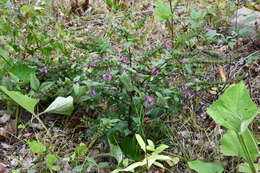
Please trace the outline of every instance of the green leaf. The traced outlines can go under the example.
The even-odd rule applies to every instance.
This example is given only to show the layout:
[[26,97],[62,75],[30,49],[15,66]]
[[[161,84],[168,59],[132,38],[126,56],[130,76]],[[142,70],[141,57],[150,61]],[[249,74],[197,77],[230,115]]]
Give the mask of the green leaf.
[[[252,173],[250,168],[248,164],[246,163],[241,163],[243,164],[239,164],[239,172],[250,173]],[[256,172],[260,172],[260,164],[254,164],[254,166],[256,170]]]
[[117,169],[111,172],[111,173],[126,172],[134,172],[135,168],[140,167],[146,165],[147,161],[145,158],[142,162],[136,162],[128,166],[127,168],[123,169]]
[[146,152],[146,145],[144,141],[140,135],[138,134],[135,135],[136,138],[138,143],[143,151]]
[[177,18],[177,16],[173,14],[172,13],[169,5],[165,3],[161,0],[158,0],[157,2],[157,6],[153,11],[156,16],[157,19],[160,20],[168,20],[172,18]]
[[245,82],[240,82],[240,83],[229,87],[219,98],[217,101],[216,101],[208,108],[207,113],[215,120],[217,124],[221,125],[229,129],[235,130],[237,132],[243,133],[250,123],[259,112],[259,110],[254,102],[252,101],[244,83]]
[[60,170],[60,166],[56,165],[54,165],[57,160],[58,160],[56,156],[52,154],[48,154],[45,158],[45,162],[48,167],[55,171],[59,171]]
[[46,146],[45,146],[41,143],[37,141],[29,141],[27,142],[31,151],[38,154],[41,154],[46,151]]
[[[227,156],[240,156],[246,159],[245,154],[243,150],[237,135],[235,131],[231,130],[228,130],[223,136],[220,142],[221,143],[220,148],[222,153]],[[243,134],[242,132],[242,137],[245,142],[245,144],[247,147],[249,151],[251,159],[255,161],[258,156],[258,148],[256,142],[256,141],[250,131],[247,129]]]
[[0,86],[0,89],[12,99],[18,104],[29,112],[33,114],[35,114],[34,111],[36,105],[39,101],[39,99],[34,99],[22,94],[22,93],[15,91],[8,91],[5,86]]
[[44,91],[49,90],[47,89],[51,88],[54,83],[55,82],[45,82],[43,83],[42,83],[39,89],[39,91],[43,92]]
[[141,160],[143,156],[135,138],[131,136],[127,136],[122,139],[122,143],[120,143],[120,147],[125,155],[130,159],[133,160],[137,161]]
[[126,75],[128,74],[124,72],[120,77],[121,82],[122,82],[127,90],[127,91],[131,92],[129,91],[133,91],[133,89],[134,89],[130,79],[128,75]]
[[87,150],[87,145],[85,144],[81,144],[75,148],[75,153],[77,157],[79,157],[85,155]]
[[199,173],[221,173],[225,170],[223,168],[220,164],[214,163],[204,162],[197,160],[193,161],[188,162],[188,166],[193,170],[197,171]]
[[40,83],[35,74],[36,73],[32,73],[30,76],[30,86],[34,91],[38,91],[39,87],[40,87]]
[[34,74],[34,70],[26,65],[19,62],[15,64],[9,71],[11,73],[16,76],[22,81],[25,83],[25,84],[30,82],[30,76],[33,72]]
[[155,146],[153,142],[154,141],[152,141],[148,139],[147,142],[148,142],[148,146],[145,148],[149,151],[155,151]]
[[0,45],[0,57],[3,56],[1,57],[7,58],[9,53],[8,48],[7,50],[4,46]]
[[119,145],[114,145],[111,140],[112,139],[108,138],[109,145],[110,147],[110,151],[111,155],[113,155],[116,159],[119,165],[122,161],[123,159],[123,153]]
[[168,146],[164,144],[160,145],[160,146],[156,148],[154,153],[158,154],[159,153],[163,151],[169,147],[170,146]]
[[71,115],[71,112],[72,114],[74,108],[73,105],[73,98],[70,96],[66,98],[64,97],[57,97],[49,106],[44,112],[45,113],[53,113],[65,115]]

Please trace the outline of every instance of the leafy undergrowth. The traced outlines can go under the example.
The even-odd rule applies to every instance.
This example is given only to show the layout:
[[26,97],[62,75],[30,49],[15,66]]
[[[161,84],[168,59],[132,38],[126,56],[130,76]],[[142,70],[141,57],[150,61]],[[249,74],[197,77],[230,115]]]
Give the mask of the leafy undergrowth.
[[[252,166],[258,151],[251,145],[238,143],[244,138],[255,143],[254,136],[259,137],[259,117],[253,118],[260,112],[254,104],[260,105],[259,90],[260,51],[253,39],[241,36],[251,32],[254,28],[233,31],[227,20],[241,4],[222,0],[197,2],[193,1],[135,1],[128,3],[111,0],[91,2],[89,8],[81,15],[70,12],[69,1],[61,2],[55,0],[33,2],[24,0],[20,2],[8,0],[1,0],[0,5],[0,109],[0,172],[127,172],[191,172],[191,169],[201,172],[211,168],[213,172],[233,172],[238,169],[243,172],[253,172]],[[223,143],[227,138],[234,139],[233,145],[241,146],[241,150],[233,151]],[[238,118],[234,126],[227,116],[234,113]],[[228,87],[243,80],[248,87],[241,83],[234,86],[242,86],[236,90]],[[236,92],[226,96],[218,97],[226,90]],[[238,93],[246,93],[246,97],[236,97]],[[220,121],[223,112],[229,114]],[[220,98],[233,97],[222,102]],[[251,101],[247,92],[247,88],[254,102]],[[248,147],[252,157],[245,152]],[[226,110],[224,105],[230,106],[231,110]],[[207,115],[207,108],[219,98],[208,110]],[[213,106],[221,101],[217,108]],[[240,129],[231,127],[239,125]],[[245,108],[240,113],[239,108]]]

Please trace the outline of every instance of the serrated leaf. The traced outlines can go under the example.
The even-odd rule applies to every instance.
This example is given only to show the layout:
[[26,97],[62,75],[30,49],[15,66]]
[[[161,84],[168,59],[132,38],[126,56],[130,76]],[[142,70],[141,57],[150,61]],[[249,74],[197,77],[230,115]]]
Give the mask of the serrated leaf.
[[73,99],[70,95],[69,97],[57,97],[49,106],[44,112],[45,113],[53,113],[65,115],[71,115],[71,112],[72,114],[74,108],[73,105]]
[[[220,148],[222,153],[227,156],[240,156],[246,159],[246,156],[243,150],[239,140],[235,131],[231,130],[228,130],[223,136],[220,142],[221,143]],[[242,132],[242,137],[249,151],[250,156],[253,161],[258,157],[259,153],[256,141],[250,131],[247,129],[243,134]],[[237,147],[234,147],[235,146]]]
[[199,173],[222,173],[224,171],[223,167],[219,164],[216,163],[204,162],[197,160],[193,161],[188,162],[188,166],[193,170],[197,171]]
[[34,114],[34,110],[36,105],[39,101],[39,99],[34,99],[22,94],[22,93],[15,91],[8,91],[5,86],[0,86],[0,89],[6,94],[13,100],[18,104],[29,112],[33,114]]
[[225,127],[236,131],[240,133],[243,133],[250,123],[259,112],[259,110],[254,102],[252,101],[244,83],[245,82],[240,82],[240,83],[229,87],[219,98],[219,99],[212,104],[207,110],[207,112],[216,122],[216,123]]
[[144,141],[140,135],[138,134],[135,135],[138,143],[143,151],[146,152],[146,145]]

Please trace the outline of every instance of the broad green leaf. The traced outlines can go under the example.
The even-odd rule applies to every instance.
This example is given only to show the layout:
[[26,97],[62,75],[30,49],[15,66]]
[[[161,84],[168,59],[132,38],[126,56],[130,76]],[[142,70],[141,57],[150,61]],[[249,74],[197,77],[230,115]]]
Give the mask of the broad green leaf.
[[148,142],[148,146],[145,148],[149,151],[155,151],[155,146],[153,142],[154,141],[152,141],[148,139],[147,142]]
[[40,87],[40,83],[35,74],[36,73],[32,73],[30,76],[30,86],[34,91],[38,91],[39,87]]
[[29,112],[33,114],[34,114],[34,110],[36,105],[39,101],[39,99],[34,99],[22,94],[22,93],[15,91],[8,91],[5,86],[0,86],[0,89],[12,99],[18,104]]
[[45,162],[48,167],[55,171],[59,171],[60,170],[60,166],[56,165],[54,165],[57,160],[58,160],[56,156],[52,154],[48,154],[45,158]]
[[[250,168],[248,164],[246,163],[241,163],[243,164],[239,164],[239,169],[238,167],[239,171],[239,172],[250,173],[252,173]],[[254,164],[254,166],[256,170],[256,172],[260,172],[260,164]]]
[[137,161],[141,160],[143,156],[135,138],[136,137],[128,136],[127,136],[122,139],[122,143],[120,143],[120,147],[125,155],[130,159],[133,160]]
[[46,146],[45,146],[41,143],[37,141],[29,141],[27,142],[31,151],[38,154],[41,154],[46,151]]
[[216,101],[208,108],[207,113],[215,120],[217,124],[221,125],[229,129],[235,130],[236,132],[243,133],[250,123],[259,112],[259,110],[254,102],[252,101],[244,83],[245,82],[240,82],[239,84],[233,85],[228,88],[219,98],[217,101]]
[[4,57],[4,58],[8,57],[9,52],[8,49],[7,49],[3,46],[0,45],[0,58]]
[[127,167],[128,168],[123,169],[123,171],[132,171],[133,172],[135,168],[143,166],[147,163],[147,161],[145,158],[142,162],[138,162],[134,163]]
[[[228,130],[223,136],[220,142],[221,143],[220,148],[222,153],[227,156],[240,156],[244,158],[246,158],[243,150],[239,140],[235,131],[231,130]],[[242,132],[242,137],[245,142],[245,144],[247,147],[249,151],[251,159],[254,161],[258,156],[258,150],[257,146],[256,141],[250,131],[247,129],[243,134]]]
[[81,144],[75,148],[75,153],[77,157],[79,157],[85,155],[87,150],[87,145],[82,143],[83,144]]
[[138,143],[143,151],[146,152],[146,145],[144,141],[140,135],[138,134],[135,135]]
[[156,160],[156,158],[149,158],[148,156],[147,161],[148,165],[148,169],[150,169],[150,168],[154,163]]
[[44,112],[45,113],[53,113],[65,115],[70,115],[72,112],[74,108],[73,105],[73,98],[70,96],[66,98],[64,97],[57,97],[49,106]]
[[199,173],[222,173],[224,171],[223,167],[219,164],[215,163],[205,162],[197,160],[193,161],[188,162],[188,166],[193,170],[194,170]]
[[177,16],[173,14],[172,14],[169,4],[163,2],[163,0],[158,0],[157,2],[157,6],[153,11],[156,16],[157,19],[160,20],[168,20],[172,18],[177,18]]
[[152,164],[156,166],[164,169],[164,167],[161,163],[157,162],[155,162]]
[[30,81],[30,76],[33,72],[34,74],[34,70],[26,65],[19,62],[15,64],[9,71],[11,73],[16,76],[22,81],[25,83],[29,83]]
[[54,83],[55,82],[46,82],[42,83],[39,89],[39,91],[41,91],[42,92],[47,90],[51,88]]
[[147,158],[150,159],[154,159],[163,161],[168,160],[172,160],[172,158],[168,156],[155,154],[156,155],[152,155]]
[[170,146],[168,146],[164,144],[160,145],[160,146],[156,148],[154,153],[157,153],[158,154],[168,148]]
[[114,145],[110,139],[109,137],[108,139],[109,144],[110,148],[110,152],[112,156],[113,155],[116,159],[119,165],[122,161],[123,159],[123,153],[119,145]]

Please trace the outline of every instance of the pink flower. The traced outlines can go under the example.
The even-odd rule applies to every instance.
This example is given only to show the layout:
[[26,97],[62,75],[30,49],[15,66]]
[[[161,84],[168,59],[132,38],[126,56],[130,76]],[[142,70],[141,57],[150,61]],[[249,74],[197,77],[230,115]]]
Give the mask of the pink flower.
[[157,75],[159,72],[158,68],[154,67],[150,70],[150,73],[154,74],[152,75]]
[[182,110],[188,110],[190,108],[188,106],[184,106],[183,105]]
[[146,103],[150,105],[154,104],[154,98],[151,96],[146,96],[144,99]]
[[96,95],[96,90],[95,89],[91,89],[90,91],[89,89],[89,94],[92,95]]
[[184,64],[186,61],[183,59],[179,60],[178,61],[178,62]]
[[107,73],[103,75],[103,78],[104,80],[108,80],[112,78],[112,75],[108,73]]
[[127,57],[121,54],[118,55],[121,63],[123,64],[127,64],[128,62],[128,61]]
[[185,96],[185,97],[189,99],[193,97],[194,96],[190,93],[186,93]]
[[171,45],[167,42],[165,42],[164,45],[164,49],[170,49],[171,47]]
[[48,70],[45,66],[41,68],[38,70],[42,73],[43,73],[47,74],[48,72]]
[[207,32],[211,32],[212,31],[212,27],[208,26],[210,27],[207,27]]

